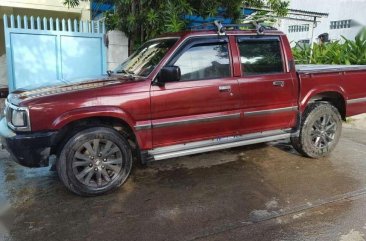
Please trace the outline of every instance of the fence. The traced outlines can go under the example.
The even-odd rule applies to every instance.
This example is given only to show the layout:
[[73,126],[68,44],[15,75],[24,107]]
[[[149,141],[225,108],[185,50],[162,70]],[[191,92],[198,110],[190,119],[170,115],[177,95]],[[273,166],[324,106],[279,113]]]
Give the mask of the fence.
[[106,49],[104,42],[105,26],[103,22],[93,21],[62,20],[50,18],[49,19],[37,17],[18,17],[4,15],[5,42],[6,46],[7,66],[9,89],[11,91],[20,88],[25,88],[29,89],[47,85],[52,85],[67,82],[77,81],[75,79],[100,75],[106,72]]

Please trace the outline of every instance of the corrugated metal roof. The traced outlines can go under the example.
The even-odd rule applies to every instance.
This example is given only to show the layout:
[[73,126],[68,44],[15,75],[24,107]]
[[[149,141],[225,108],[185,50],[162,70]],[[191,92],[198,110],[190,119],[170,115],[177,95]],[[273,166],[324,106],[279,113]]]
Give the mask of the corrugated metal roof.
[[[313,17],[328,17],[329,15],[329,13],[316,12],[312,11],[303,10],[295,9],[288,9],[288,15],[297,15]],[[273,10],[267,7],[259,8],[254,8],[256,7],[250,8],[252,7],[246,7],[245,9],[255,10],[260,11],[264,11],[273,12]]]
[[288,9],[289,13],[292,14],[297,13],[306,15],[310,15],[322,17],[328,17],[329,15],[329,13],[316,12],[303,10],[295,9]]

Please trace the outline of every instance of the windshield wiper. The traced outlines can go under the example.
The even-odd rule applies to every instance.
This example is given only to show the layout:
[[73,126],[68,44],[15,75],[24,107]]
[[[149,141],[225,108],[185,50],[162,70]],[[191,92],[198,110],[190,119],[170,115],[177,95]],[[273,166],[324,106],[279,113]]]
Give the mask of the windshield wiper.
[[121,74],[135,75],[136,74],[132,71],[124,70],[125,69],[115,72]]
[[128,78],[133,79],[136,77],[135,73],[132,71],[124,70],[124,69],[122,70],[116,71],[117,74],[123,74],[127,76]]
[[128,76],[129,77],[133,77],[132,74],[131,74],[125,70],[117,71],[115,72],[111,70],[107,70],[107,74],[110,78],[111,77],[113,73],[122,74],[124,74]]

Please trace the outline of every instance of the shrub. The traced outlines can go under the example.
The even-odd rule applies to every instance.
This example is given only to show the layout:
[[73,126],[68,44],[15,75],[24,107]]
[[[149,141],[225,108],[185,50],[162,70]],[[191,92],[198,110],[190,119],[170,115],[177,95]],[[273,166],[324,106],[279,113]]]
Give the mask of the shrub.
[[363,29],[355,38],[354,40],[350,40],[343,37],[344,42],[338,41],[322,44],[314,44],[312,52],[310,46],[302,46],[298,45],[293,48],[293,52],[295,60],[297,64],[332,64],[355,65],[366,65],[366,29]]

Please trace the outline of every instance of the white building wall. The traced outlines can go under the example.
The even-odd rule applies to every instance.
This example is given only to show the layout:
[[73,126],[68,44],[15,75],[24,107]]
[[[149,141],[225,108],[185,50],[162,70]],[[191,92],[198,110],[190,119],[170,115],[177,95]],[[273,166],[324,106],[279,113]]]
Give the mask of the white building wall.
[[[81,20],[90,20],[90,1],[80,1],[80,5],[71,9],[63,4],[64,0],[0,0],[0,11],[3,15],[4,13],[9,14],[18,14],[13,12],[13,8],[16,11],[20,9],[25,9],[30,12],[33,10],[40,10],[60,12],[69,13],[73,13],[80,14]],[[22,13],[18,13],[24,15],[26,15]],[[49,17],[47,16],[41,16],[44,17]]]
[[[342,40],[341,35],[349,39],[353,39],[364,25],[366,27],[366,16],[365,12],[366,6],[366,0],[290,0],[290,8],[293,9],[316,12],[329,13],[329,17],[319,19],[320,22],[314,30],[314,36],[315,40],[321,34],[328,33],[331,40]],[[294,25],[309,24],[309,23],[292,20],[281,20],[279,28],[288,35],[290,42],[296,42],[300,40],[311,39],[312,29],[312,25],[310,22],[310,30],[307,32],[301,32],[289,33],[289,26]],[[351,18],[353,26],[351,28],[337,29],[330,29],[330,25],[331,21],[347,20]]]

